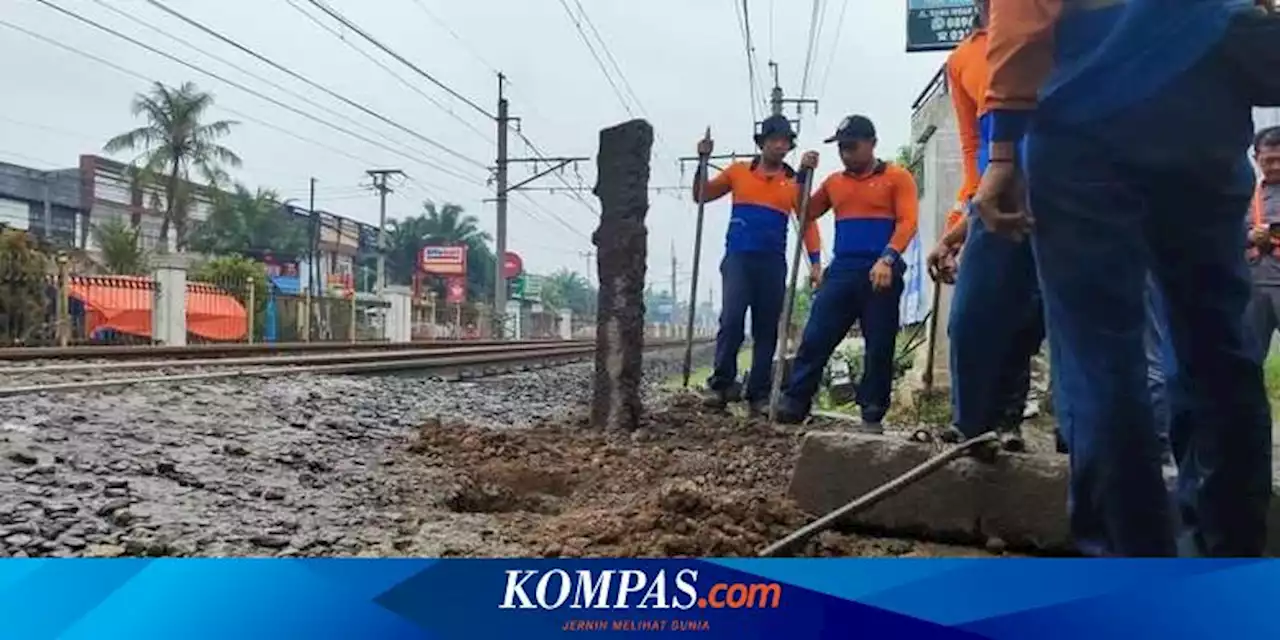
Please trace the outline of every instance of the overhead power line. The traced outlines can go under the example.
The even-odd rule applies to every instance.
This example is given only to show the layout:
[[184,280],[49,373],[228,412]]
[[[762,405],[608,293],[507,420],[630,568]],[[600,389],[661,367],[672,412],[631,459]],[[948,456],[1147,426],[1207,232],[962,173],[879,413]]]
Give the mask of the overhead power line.
[[300,93],[242,67],[214,53],[201,49],[188,41],[114,6],[106,0],[91,0],[104,8],[130,21],[200,53],[288,95],[306,103],[332,116],[343,120],[393,144],[399,144],[399,142],[373,128],[369,127],[349,116],[316,101]]
[[320,0],[306,0],[313,5],[387,54],[414,71],[452,96],[490,119],[496,119],[496,116],[490,113],[475,102],[461,94],[402,56],[332,8]]
[[634,117],[635,113],[620,89],[606,65],[585,31],[579,19],[574,13],[565,0],[559,0],[561,5],[575,27],[580,38],[587,47],[590,53],[608,82],[617,98],[629,116]]
[[[0,19],[0,25],[13,30],[50,45],[91,60],[114,70],[122,74],[139,80],[146,83],[155,83],[156,79],[132,70],[106,59],[6,21]],[[257,124],[285,134],[299,140],[339,154],[365,164],[371,163],[368,159],[362,158],[339,148],[297,134],[287,129],[253,117],[219,103],[218,108],[223,110],[243,120]]]
[[800,91],[800,95],[807,95],[807,91],[813,60],[816,54],[824,19],[824,10],[823,0],[813,0],[811,17],[807,41],[805,61],[803,69]]
[[194,64],[138,40],[109,27],[70,11],[47,0],[35,0],[40,3],[79,21],[195,71],[231,86],[265,101],[357,139],[418,163],[428,166],[465,182],[483,185],[483,183],[426,158],[417,158],[341,126],[325,120],[218,74],[206,70]]
[[497,67],[489,62],[477,49],[464,39],[441,18],[427,7],[426,3],[421,0],[412,0],[413,3],[438,26],[445,31],[469,53],[474,58],[494,74],[500,73]]
[[394,78],[404,86],[413,91],[437,108],[490,144],[494,142],[493,137],[476,127],[474,123],[462,117],[435,97],[426,92],[419,86],[407,80],[381,60],[358,46],[339,31],[312,14],[299,4],[300,0],[285,0],[289,6],[320,28],[333,36],[349,48],[356,52]]
[[363,104],[350,99],[284,66],[229,37],[178,11],[171,8],[159,0],[145,0],[151,5],[208,35],[260,61],[285,74],[329,95],[345,104],[410,135],[447,154],[486,171],[488,166],[395,121]]
[[756,65],[754,61],[750,31],[750,26],[743,12],[746,6],[746,0],[739,4],[739,0],[732,0],[744,46],[748,68],[749,98],[751,114],[753,122],[759,121],[759,104],[764,100],[757,101],[760,96]]
[[835,65],[844,24],[847,9],[849,4],[848,0],[842,0],[841,7],[838,15],[835,35],[831,47],[826,67],[821,80],[817,94],[818,97],[822,97],[825,91],[832,69]]
[[624,88],[634,104],[643,113],[648,113],[646,109],[632,87],[628,79],[610,49],[607,42],[600,34],[580,0],[573,1],[588,28],[594,36],[614,70],[617,74]]

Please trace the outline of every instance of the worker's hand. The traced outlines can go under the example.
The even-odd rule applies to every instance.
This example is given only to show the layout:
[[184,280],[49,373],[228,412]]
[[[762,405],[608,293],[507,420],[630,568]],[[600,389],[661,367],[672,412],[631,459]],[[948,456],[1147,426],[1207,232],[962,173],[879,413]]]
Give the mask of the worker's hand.
[[1026,209],[1025,182],[1014,162],[989,162],[972,202],[987,230],[1019,243],[1029,234],[1034,221]]
[[1269,227],[1265,226],[1253,226],[1249,232],[1248,236],[1248,240],[1251,245],[1260,248],[1269,242],[1271,237]]
[[892,284],[892,266],[886,259],[880,259],[875,263],[870,272],[870,280],[875,291],[883,291],[889,289]]
[[958,244],[952,246],[941,240],[927,256],[927,266],[930,277],[935,281],[945,284],[954,284],[956,274],[958,270],[957,256],[962,245]]
[[714,141],[708,137],[699,141],[697,145],[697,154],[700,156],[710,156],[714,150]]
[[820,263],[810,263],[810,282],[811,288],[815,290],[821,286],[823,275],[823,270]]
[[817,168],[819,161],[819,156],[818,152],[810,150],[812,151],[807,151],[802,155],[800,165],[801,169],[805,169],[812,170]]

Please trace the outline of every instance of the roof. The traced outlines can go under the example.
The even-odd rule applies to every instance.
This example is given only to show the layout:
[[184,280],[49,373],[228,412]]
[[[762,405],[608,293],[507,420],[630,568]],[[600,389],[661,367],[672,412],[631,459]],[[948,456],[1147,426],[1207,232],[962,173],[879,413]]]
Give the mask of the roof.
[[[152,336],[152,310],[156,287],[151,278],[133,276],[77,277],[70,278],[69,294],[85,306],[85,332],[92,334],[105,330],[145,337]],[[225,290],[207,283],[188,283],[186,299],[187,331],[201,338],[218,341],[234,341],[243,339],[247,334],[247,314],[243,305]]]

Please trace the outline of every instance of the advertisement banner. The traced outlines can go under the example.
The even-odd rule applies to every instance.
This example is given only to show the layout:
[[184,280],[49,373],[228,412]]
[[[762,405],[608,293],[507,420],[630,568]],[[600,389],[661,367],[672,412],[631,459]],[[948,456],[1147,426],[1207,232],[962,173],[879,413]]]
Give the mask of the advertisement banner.
[[910,52],[951,50],[966,37],[971,30],[977,11],[973,0],[907,0],[906,51]]
[[0,564],[6,638],[168,639],[450,639],[515,638],[670,636],[734,640],[884,638],[982,640],[1120,638],[1265,638],[1280,635],[1280,617],[1272,615],[1280,581],[1280,563],[1267,559],[1124,560],[922,558],[904,559],[491,559],[124,559],[9,559]]
[[446,300],[447,304],[463,304],[466,300],[466,281],[465,277],[456,277],[448,277],[445,282]]
[[907,326],[913,325],[923,321],[930,302],[925,299],[925,284],[930,281],[924,277],[925,268],[920,238],[918,236],[912,240],[902,258],[906,268],[904,276],[904,288],[900,303],[900,326]]
[[426,273],[439,276],[465,276],[467,271],[467,256],[466,247],[460,246],[425,246],[419,256],[419,269]]

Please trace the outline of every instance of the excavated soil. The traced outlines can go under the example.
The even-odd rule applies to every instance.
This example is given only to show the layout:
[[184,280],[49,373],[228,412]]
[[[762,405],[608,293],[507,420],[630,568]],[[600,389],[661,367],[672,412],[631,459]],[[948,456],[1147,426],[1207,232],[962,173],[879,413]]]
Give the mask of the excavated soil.
[[[436,506],[463,518],[480,514],[491,519],[504,549],[532,555],[590,557],[750,556],[813,519],[784,497],[800,433],[779,430],[767,424],[726,415],[704,413],[691,396],[677,396],[666,409],[648,414],[644,428],[636,433],[600,432],[580,421],[541,424],[528,429],[500,430],[461,425],[445,428],[436,423],[424,426],[409,450],[421,468],[444,474],[446,487]],[[974,549],[828,532],[809,542],[802,556],[899,556],[986,555]]]

